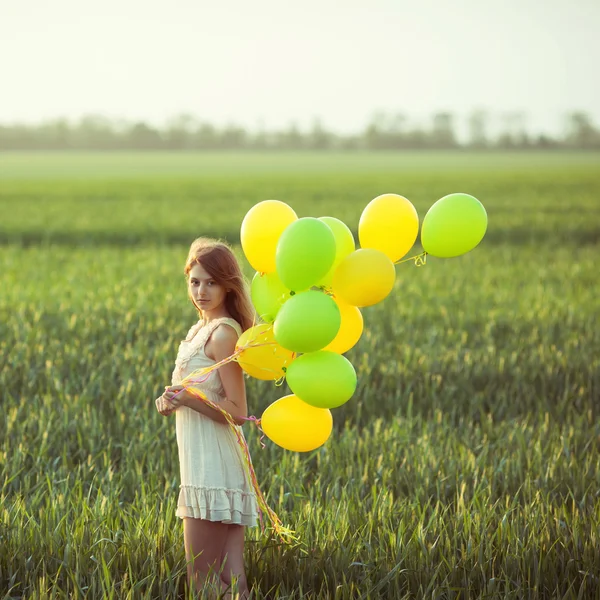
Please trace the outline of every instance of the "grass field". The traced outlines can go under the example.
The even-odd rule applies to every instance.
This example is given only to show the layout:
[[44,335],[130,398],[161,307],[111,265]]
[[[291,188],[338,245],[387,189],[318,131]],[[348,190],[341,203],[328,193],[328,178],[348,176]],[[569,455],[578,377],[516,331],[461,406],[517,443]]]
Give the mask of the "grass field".
[[[258,478],[272,508],[298,534],[299,543],[287,547],[256,529],[247,532],[247,568],[255,598],[435,598],[444,600],[474,598],[600,598],[600,299],[598,291],[600,248],[600,155],[594,154],[3,154],[0,162],[0,598],[184,598],[185,566],[180,520],[174,516],[179,480],[174,421],[157,414],[153,400],[169,381],[178,344],[196,318],[186,294],[182,269],[190,242],[199,235],[221,236],[237,245],[242,216],[256,202],[273,197],[291,204],[300,216],[336,216],[356,231],[361,211],[373,197],[390,190],[410,198],[422,219],[431,203],[449,192],[462,191],[476,195],[487,207],[490,229],[477,250],[456,259],[428,259],[427,266],[398,265],[396,288],[384,302],[364,310],[365,333],[348,355],[360,378],[356,395],[344,406],[333,410],[334,432],[324,447],[305,455],[286,452],[270,442],[261,450],[256,428],[244,426]],[[250,413],[258,415],[288,387],[248,380]]]

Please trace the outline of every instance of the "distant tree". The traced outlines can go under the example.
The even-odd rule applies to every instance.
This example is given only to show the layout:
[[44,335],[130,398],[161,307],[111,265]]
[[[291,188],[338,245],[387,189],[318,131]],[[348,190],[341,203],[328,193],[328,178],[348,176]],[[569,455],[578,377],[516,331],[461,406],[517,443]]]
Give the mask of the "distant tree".
[[433,130],[431,136],[431,144],[437,148],[453,148],[457,145],[454,129],[454,120],[452,114],[447,112],[438,112],[433,117]]
[[502,148],[510,148],[514,145],[513,132],[513,113],[503,113],[501,116],[502,125],[502,129],[497,139],[497,145]]
[[408,119],[404,113],[399,112],[387,117],[383,123],[385,129],[383,133],[383,145],[389,149],[401,149],[407,147],[406,132]]
[[387,128],[387,116],[381,111],[376,111],[364,130],[362,135],[364,142],[366,148],[370,150],[381,149],[385,146],[383,139]]
[[389,122],[389,131],[396,135],[401,135],[405,132],[408,120],[407,116],[403,113],[399,112],[390,117]]
[[380,149],[382,146],[381,139],[383,132],[380,130],[375,122],[372,122],[367,125],[362,135],[366,148],[370,150],[376,149]]
[[306,143],[304,138],[295,122],[292,122],[287,129],[280,132],[277,137],[278,146],[283,149],[297,150],[302,148]]
[[235,124],[229,124],[222,132],[220,136],[220,142],[219,147],[225,149],[241,149],[246,146],[247,134],[244,128]]
[[600,147],[600,132],[595,128],[589,115],[582,111],[571,112],[567,117],[568,121],[567,138],[567,142],[569,145],[581,148],[589,148]]
[[431,145],[431,140],[429,134],[425,130],[420,127],[416,125],[413,129],[409,130],[406,134],[406,147],[409,148],[420,149],[424,149]]
[[400,113],[389,115],[382,111],[376,111],[363,133],[364,146],[369,149],[399,149],[406,146],[406,118],[404,114]]
[[488,115],[484,110],[478,109],[470,113],[468,120],[470,145],[476,148],[482,148],[488,145],[487,129]]
[[360,135],[349,135],[342,137],[339,141],[339,145],[340,149],[345,150],[356,150],[364,147],[364,143]]
[[215,127],[208,123],[201,123],[196,130],[193,136],[193,144],[195,148],[205,150],[218,148],[219,144],[219,136]]
[[502,129],[496,141],[497,145],[502,148],[522,148],[529,145],[529,140],[526,128],[526,115],[521,111],[512,111],[501,114]]
[[139,149],[159,149],[162,145],[162,139],[159,131],[143,122],[137,122],[131,127],[126,136],[127,144],[130,148]]
[[264,121],[261,118],[258,123],[257,132],[252,138],[251,142],[251,146],[256,149],[266,149],[269,145],[269,141],[268,134],[265,127]]
[[528,131],[527,122],[528,118],[526,113],[522,111],[518,111],[514,113],[515,140],[517,145],[522,148],[527,148],[530,144],[530,137]]
[[36,140],[36,132],[34,129],[22,124],[14,124],[0,127],[0,150],[23,150],[35,148]]
[[164,143],[167,148],[172,149],[189,149],[193,147],[193,137],[197,124],[195,119],[190,113],[182,113],[168,122],[166,131],[164,133]]
[[55,119],[38,125],[35,146],[40,149],[53,149],[63,150],[71,148],[71,132],[69,124],[65,119]]
[[308,147],[314,149],[322,150],[330,148],[333,146],[333,135],[327,131],[321,123],[320,119],[316,118],[313,122],[313,126],[311,131],[308,136]]
[[72,147],[82,149],[100,149],[104,150],[115,149],[121,147],[124,138],[118,135],[115,130],[113,122],[108,118],[102,115],[92,114],[82,117],[78,123],[73,126],[70,136]]
[[550,149],[559,147],[561,145],[559,142],[548,135],[544,134],[540,134],[535,140],[533,145],[540,149]]
[[[249,132],[240,125],[230,124],[220,129],[209,123],[197,121],[193,115],[186,113],[179,114],[160,129],[142,121],[132,123],[124,120],[111,120],[104,116],[91,114],[73,122],[63,119],[55,119],[36,124],[0,124],[0,151],[17,150],[92,150],[130,149],[148,150],[164,148],[174,150],[199,149],[205,150],[218,149],[328,150],[333,149],[354,150],[358,149],[381,150],[452,148],[463,146],[456,138],[453,115],[447,111],[433,114],[430,128],[411,123],[403,112],[389,113],[377,111],[363,130],[357,134],[337,135],[326,128],[319,119],[315,119],[311,129],[304,134],[293,121],[286,129],[268,131],[260,121],[257,133]],[[530,137],[528,133],[525,113],[518,111],[507,112],[501,115],[501,132],[493,141],[488,135],[488,113],[482,110],[474,110],[467,118],[469,134],[467,145],[479,149],[493,147],[550,149],[564,147],[569,148],[600,149],[600,131],[586,112],[574,111],[566,116],[566,131],[563,138],[554,138],[546,134]]]

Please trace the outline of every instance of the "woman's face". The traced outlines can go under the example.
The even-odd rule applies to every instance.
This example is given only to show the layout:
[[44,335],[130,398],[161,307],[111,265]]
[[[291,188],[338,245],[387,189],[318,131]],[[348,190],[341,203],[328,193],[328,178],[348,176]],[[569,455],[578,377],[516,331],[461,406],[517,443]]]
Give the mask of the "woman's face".
[[188,274],[188,287],[190,295],[198,307],[204,312],[209,312],[219,308],[225,301],[227,291],[223,286],[218,284],[205,270],[200,263],[195,263]]

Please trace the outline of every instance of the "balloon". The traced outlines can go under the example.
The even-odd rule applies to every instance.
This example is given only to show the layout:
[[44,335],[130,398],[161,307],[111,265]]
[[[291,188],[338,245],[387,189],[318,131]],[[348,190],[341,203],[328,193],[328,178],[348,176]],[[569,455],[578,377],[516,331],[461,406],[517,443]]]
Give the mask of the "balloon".
[[349,360],[337,353],[326,351],[320,351],[301,355],[291,363],[286,373],[286,380],[292,392],[303,401],[319,408],[337,408],[349,400],[356,390],[357,380],[355,369]]
[[267,407],[261,418],[261,426],[266,435],[276,444],[285,449],[298,452],[305,452],[313,450],[324,444],[331,434],[333,423],[331,412],[327,409],[316,408],[308,404],[291,394],[277,400]]
[[258,314],[262,320],[268,323],[273,322],[281,306],[290,296],[290,291],[281,282],[276,272],[268,273],[261,273],[257,272],[252,279],[251,288],[251,296],[253,304]]
[[362,307],[372,305],[384,299],[392,291],[395,280],[395,266],[387,256],[378,250],[370,249],[360,249],[347,256],[339,265],[334,275],[333,286],[334,294],[339,297],[345,302],[354,306]]
[[336,244],[336,252],[333,264],[328,273],[317,283],[320,285],[331,287],[335,270],[343,258],[355,250],[355,242],[351,231],[345,223],[333,217],[320,217],[319,220],[327,224],[333,232]]
[[470,251],[480,243],[486,233],[487,225],[487,213],[481,202],[471,195],[460,193],[454,193],[441,198],[430,207],[423,221],[421,236],[421,243],[425,251],[430,255],[443,258],[455,257]]
[[274,339],[272,324],[260,324],[250,328],[242,333],[236,345],[236,349],[241,348],[249,344],[257,347],[249,347],[242,351],[237,360],[243,370],[253,377],[263,380],[276,380],[284,376],[287,365],[292,362],[295,357],[294,353],[281,347]]
[[331,228],[317,218],[306,217],[297,220],[290,224],[282,234],[277,245],[276,254],[276,262],[277,272],[282,282],[288,289],[296,291],[306,290],[318,282],[330,269],[335,258],[336,248],[335,238]]
[[334,299],[340,310],[341,320],[340,328],[337,335],[332,342],[322,349],[342,354],[346,352],[356,345],[362,335],[364,324],[362,314],[358,307],[346,303],[339,298]]
[[333,341],[339,330],[341,321],[340,310],[334,300],[323,291],[307,290],[291,297],[281,308],[274,322],[274,332],[275,338],[280,345],[295,352],[313,352],[321,349]]
[[363,210],[359,223],[359,239],[362,248],[373,248],[386,254],[391,261],[395,262],[404,256],[414,244],[418,234],[419,218],[416,210],[412,203],[401,195],[387,193],[374,198]]
[[256,204],[246,213],[241,226],[241,245],[247,259],[253,268],[259,272],[269,273],[276,271],[276,263],[275,259],[277,244],[281,235],[288,225],[297,220],[297,215],[291,207],[284,203],[277,200],[266,200]]

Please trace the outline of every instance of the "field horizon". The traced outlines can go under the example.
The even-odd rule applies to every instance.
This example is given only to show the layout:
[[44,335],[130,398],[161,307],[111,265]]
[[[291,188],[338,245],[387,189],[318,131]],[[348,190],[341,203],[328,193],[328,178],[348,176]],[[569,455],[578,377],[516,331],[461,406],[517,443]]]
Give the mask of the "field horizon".
[[64,177],[70,180],[84,178],[103,179],[188,177],[193,179],[219,176],[232,173],[249,176],[288,174],[343,173],[347,175],[356,172],[389,174],[393,169],[401,172],[428,171],[438,172],[483,170],[488,171],[551,169],[565,166],[582,170],[600,165],[600,152],[575,150],[511,151],[489,149],[484,151],[463,150],[337,151],[122,151],[0,151],[0,181],[31,179],[59,179]]

